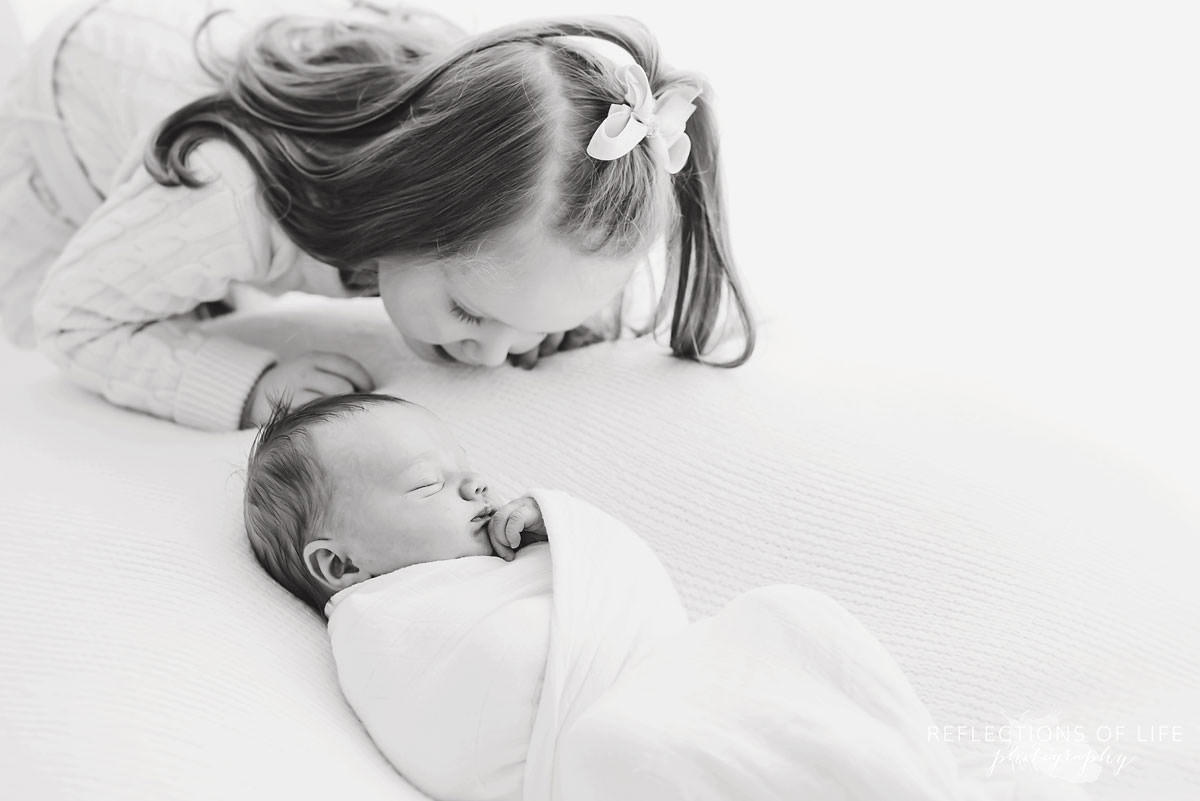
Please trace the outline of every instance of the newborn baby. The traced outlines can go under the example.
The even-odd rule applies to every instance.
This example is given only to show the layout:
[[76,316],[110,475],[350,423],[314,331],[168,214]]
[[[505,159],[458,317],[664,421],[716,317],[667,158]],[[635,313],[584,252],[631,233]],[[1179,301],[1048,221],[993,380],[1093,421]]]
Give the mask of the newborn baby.
[[249,460],[245,506],[246,529],[256,558],[279,583],[322,613],[333,594],[367,579],[416,564],[472,556],[498,556],[510,562],[522,545],[547,539],[537,502],[528,496],[499,506],[482,476],[472,470],[466,454],[444,422],[423,407],[384,394],[358,394],[322,398],[289,413],[276,413],[259,433]]
[[[381,393],[323,397],[289,412],[277,411],[256,437],[247,468],[245,524],[254,555],[271,576],[291,593],[325,615],[343,693],[386,757],[408,780],[438,800],[520,799],[549,640],[551,572],[546,530],[538,504],[531,496],[501,505],[444,422],[423,407]],[[448,575],[443,566],[451,560],[460,568]]]
[[506,505],[493,498],[444,423],[422,407],[383,394],[327,397],[271,418],[254,443],[248,466],[244,521],[254,553],[274,579],[328,618],[328,631],[341,691],[382,753],[405,778],[436,801],[791,801],[799,797],[902,801],[970,801],[1014,797],[961,781],[946,744],[926,736],[933,721],[890,654],[847,610],[823,593],[787,584],[743,592],[710,617],[690,623],[668,574],[646,542],[617,519],[577,498],[544,489]]

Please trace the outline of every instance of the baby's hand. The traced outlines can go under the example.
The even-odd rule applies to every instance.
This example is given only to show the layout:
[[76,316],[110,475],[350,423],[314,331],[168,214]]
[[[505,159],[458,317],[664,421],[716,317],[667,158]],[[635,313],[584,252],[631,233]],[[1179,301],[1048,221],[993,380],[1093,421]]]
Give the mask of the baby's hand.
[[510,502],[501,507],[493,514],[488,526],[488,535],[495,553],[510,562],[515,557],[515,551],[524,544],[548,540],[542,513],[536,501],[532,497],[526,496]]

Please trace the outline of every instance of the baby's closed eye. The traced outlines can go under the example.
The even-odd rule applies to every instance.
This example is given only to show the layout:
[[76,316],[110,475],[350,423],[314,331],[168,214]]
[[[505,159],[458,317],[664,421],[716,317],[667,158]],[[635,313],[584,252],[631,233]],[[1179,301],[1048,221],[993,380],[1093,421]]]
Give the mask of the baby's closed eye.
[[407,492],[429,491],[432,492],[440,490],[444,483],[444,479],[440,474],[430,471],[425,471],[417,473],[408,473],[402,477],[401,483]]

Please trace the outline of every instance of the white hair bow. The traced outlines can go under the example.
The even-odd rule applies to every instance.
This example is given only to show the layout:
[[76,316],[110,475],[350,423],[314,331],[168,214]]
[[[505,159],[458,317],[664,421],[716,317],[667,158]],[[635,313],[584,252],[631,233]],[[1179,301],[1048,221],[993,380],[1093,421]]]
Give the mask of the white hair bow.
[[700,94],[700,90],[693,87],[680,87],[668,89],[655,99],[644,69],[638,64],[630,64],[622,68],[621,75],[626,87],[625,104],[611,104],[607,117],[596,130],[587,147],[587,154],[595,159],[607,161],[617,159],[633,150],[647,136],[654,154],[670,174],[676,174],[686,162],[691,150],[691,142],[685,131],[686,123],[696,108],[692,101]]

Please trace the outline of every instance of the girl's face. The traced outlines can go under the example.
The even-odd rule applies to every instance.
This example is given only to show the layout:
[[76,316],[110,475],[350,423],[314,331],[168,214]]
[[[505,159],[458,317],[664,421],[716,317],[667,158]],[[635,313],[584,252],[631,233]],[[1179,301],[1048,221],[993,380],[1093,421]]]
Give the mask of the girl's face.
[[612,301],[628,281],[637,263],[634,257],[618,259],[584,254],[548,237],[532,224],[513,228],[487,241],[474,254],[437,260],[383,259],[379,265],[379,292],[394,325],[418,355],[433,359],[446,356],[471,365],[497,366],[505,362],[509,354],[520,354],[537,347],[546,335],[575,328]]

